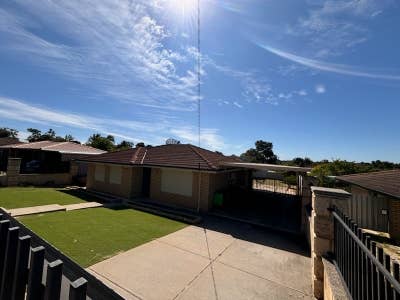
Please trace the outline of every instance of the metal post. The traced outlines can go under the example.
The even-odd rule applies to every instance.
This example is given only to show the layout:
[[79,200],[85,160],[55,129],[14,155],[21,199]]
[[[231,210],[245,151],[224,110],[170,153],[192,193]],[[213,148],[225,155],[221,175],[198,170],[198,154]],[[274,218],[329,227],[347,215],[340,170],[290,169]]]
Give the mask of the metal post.
[[43,287],[42,283],[43,269],[45,249],[43,246],[41,246],[31,249],[30,270],[28,282],[27,295],[26,299],[31,300],[42,299],[43,293]]
[[70,284],[69,296],[69,300],[86,300],[87,282],[84,278],[81,277]]
[[13,283],[15,271],[16,259],[16,254],[18,243],[19,227],[13,227],[8,229],[7,244],[5,258],[5,263],[3,269],[3,273],[2,278],[0,299],[4,300],[11,299],[12,295]]
[[49,263],[47,267],[46,285],[45,288],[44,300],[48,300],[59,299],[60,297],[61,288],[62,274],[63,262],[60,260],[56,260],[56,261]]
[[13,284],[13,288],[12,299],[15,300],[25,300],[25,294],[29,271],[28,266],[31,237],[29,236],[24,236],[19,238],[17,252],[17,259],[15,269],[16,271]]

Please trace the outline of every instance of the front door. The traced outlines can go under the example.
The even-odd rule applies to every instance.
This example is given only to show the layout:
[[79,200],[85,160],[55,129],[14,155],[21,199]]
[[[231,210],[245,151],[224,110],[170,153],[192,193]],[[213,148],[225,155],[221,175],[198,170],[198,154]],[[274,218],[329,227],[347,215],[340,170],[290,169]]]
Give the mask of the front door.
[[144,167],[143,170],[142,188],[142,195],[145,197],[149,197],[150,195],[150,190],[151,172],[151,168]]

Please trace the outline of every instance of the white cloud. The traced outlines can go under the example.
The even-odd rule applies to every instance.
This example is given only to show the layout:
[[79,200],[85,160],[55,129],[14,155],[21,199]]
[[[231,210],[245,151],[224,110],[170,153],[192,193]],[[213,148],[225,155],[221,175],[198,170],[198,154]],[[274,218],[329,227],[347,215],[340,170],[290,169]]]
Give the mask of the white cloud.
[[[186,54],[167,48],[164,41],[171,36],[167,29],[152,16],[163,8],[146,1],[138,1],[134,2],[123,0],[117,2],[91,1],[60,1],[54,2],[40,0],[36,1],[18,1],[19,10],[11,11],[0,7],[0,39],[6,41],[0,44],[0,49],[28,60],[40,67],[67,77],[89,86],[104,95],[113,97],[118,100],[144,106],[175,110],[195,110],[197,98],[196,89],[198,79],[194,75],[195,65],[194,61],[187,61]],[[62,43],[48,37],[37,34],[41,26],[49,28],[60,36],[67,38]],[[186,61],[185,67],[180,63]]]
[[300,56],[278,49],[260,43],[256,43],[261,47],[271,53],[286,59],[293,62],[315,69],[328,72],[359,77],[387,80],[400,80],[400,75],[395,75],[378,73],[366,71],[349,65],[329,63]]
[[[220,150],[224,149],[225,145],[222,137],[218,134],[218,130],[216,129],[205,128],[201,128],[201,146],[211,150]],[[187,127],[172,129],[170,132],[183,142],[187,142],[198,146],[198,129],[193,127]]]
[[309,8],[306,16],[299,18],[296,23],[288,26],[286,32],[289,35],[297,37],[305,38],[301,43],[307,45],[306,49],[315,57],[320,58],[340,55],[362,43],[368,41],[370,34],[365,22],[380,15],[382,11],[391,5],[395,1],[391,0],[321,0],[317,1],[309,1]]
[[[74,128],[88,131],[114,135],[117,138],[129,140],[135,142],[145,142],[151,144],[159,144],[164,142],[166,137],[175,137],[179,139],[183,142],[197,144],[198,140],[197,129],[177,120],[169,120],[163,116],[157,117],[156,114],[151,122],[115,119],[99,116],[93,116],[56,110],[32,105],[22,101],[8,98],[0,97],[0,117],[3,119],[15,120],[26,124],[39,124],[51,127]],[[215,150],[219,150],[224,147],[224,143],[217,129],[209,128],[201,128],[201,143],[203,147]],[[20,137],[24,139],[28,134],[24,132],[20,132]]]
[[326,91],[326,89],[324,85],[320,84],[319,84],[315,86],[315,92],[319,94],[324,94]]
[[238,102],[234,101],[233,104],[235,106],[238,108],[243,108],[243,105],[239,104]]

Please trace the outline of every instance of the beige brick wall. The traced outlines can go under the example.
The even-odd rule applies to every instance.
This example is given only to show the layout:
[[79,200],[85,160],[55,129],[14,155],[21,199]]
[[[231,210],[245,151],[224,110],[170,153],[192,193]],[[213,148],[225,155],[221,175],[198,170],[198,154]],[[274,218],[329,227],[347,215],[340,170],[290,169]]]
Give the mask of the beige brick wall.
[[138,175],[139,169],[135,169],[131,167],[127,166],[120,166],[122,169],[121,183],[119,184],[110,183],[110,165],[104,164],[105,170],[105,181],[97,181],[95,178],[95,168],[96,164],[89,164],[88,167],[87,183],[87,187],[89,190],[93,190],[114,195],[125,198],[130,198],[134,195],[137,195],[137,187],[139,184],[138,180],[137,181],[133,180],[134,178],[138,179],[140,177]]
[[215,191],[226,186],[228,181],[228,175],[226,174],[205,173],[205,172],[200,173],[201,178],[199,183],[199,172],[195,171],[193,172],[192,185],[192,195],[191,197],[175,194],[163,192],[161,190],[161,168],[152,168],[151,179],[150,198],[156,201],[160,201],[169,204],[180,206],[191,209],[197,210],[199,195],[199,185],[200,187],[200,210],[205,212],[211,209],[213,196]]
[[396,240],[396,241],[400,241],[400,200],[392,199],[390,199],[389,221],[389,231],[390,237]]

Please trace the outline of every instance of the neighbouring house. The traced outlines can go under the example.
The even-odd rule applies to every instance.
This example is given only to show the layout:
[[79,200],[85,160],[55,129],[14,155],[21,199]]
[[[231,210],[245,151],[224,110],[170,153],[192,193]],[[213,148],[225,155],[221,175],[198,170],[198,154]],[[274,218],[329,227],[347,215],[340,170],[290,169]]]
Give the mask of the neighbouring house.
[[351,193],[352,197],[349,203],[349,211],[350,217],[356,221],[361,227],[389,233],[391,237],[396,240],[400,240],[400,169],[391,170],[338,176],[336,179],[348,185],[348,189]]
[[55,184],[71,184],[74,179],[78,179],[80,181],[84,181],[87,171],[87,166],[83,163],[76,164],[74,161],[82,157],[107,153],[101,150],[74,142],[39,141],[40,142],[12,144],[0,146],[0,171],[5,172],[0,182],[3,185],[11,185],[28,184],[37,185],[54,183]]
[[20,142],[17,138],[7,137],[3,137],[5,138],[0,138],[0,146],[2,146],[6,145],[22,143],[23,142]]
[[211,207],[215,192],[225,189],[231,185],[243,186],[249,182],[248,178],[249,172],[235,167],[223,166],[223,163],[241,161],[237,158],[230,157],[188,144],[178,144],[176,145],[165,145],[153,147],[139,147],[123,151],[102,154],[81,159],[88,164],[87,189],[117,196],[127,199],[139,198],[144,200],[157,201],[164,204],[180,206],[195,210],[208,211]]

